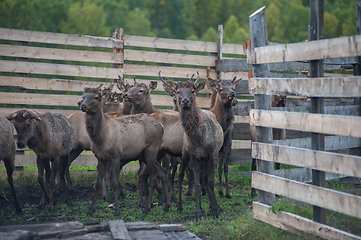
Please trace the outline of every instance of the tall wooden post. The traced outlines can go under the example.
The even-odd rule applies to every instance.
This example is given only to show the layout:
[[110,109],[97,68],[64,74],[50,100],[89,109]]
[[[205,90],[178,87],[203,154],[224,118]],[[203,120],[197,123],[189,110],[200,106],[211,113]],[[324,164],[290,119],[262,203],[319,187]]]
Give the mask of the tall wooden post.
[[[266,46],[267,41],[267,37],[265,17],[265,7],[262,7],[251,15],[250,16],[250,32],[251,42],[252,48]],[[271,110],[271,102],[270,95],[255,94],[254,99],[255,105],[255,109]],[[272,138],[272,129],[264,127],[256,127],[256,141],[258,142],[271,143]],[[269,77],[270,73],[268,64],[259,64],[255,65],[252,65],[253,76],[256,77],[266,78]],[[271,193],[258,190],[258,201],[270,205],[275,201],[275,196]],[[266,173],[273,173],[273,163],[261,160],[258,160],[258,171]]]
[[[361,33],[361,1],[355,1],[356,13],[356,30],[358,35],[360,35]],[[353,66],[353,70],[354,76],[360,76],[361,74],[361,57],[358,57],[358,64],[354,64]],[[361,98],[359,97],[355,97],[354,100],[354,104],[357,105],[361,105]],[[361,108],[360,111],[361,113]]]
[[[324,0],[310,0],[310,29],[309,40],[311,41],[323,39],[324,33]],[[324,73],[323,60],[316,60],[314,61],[310,61],[310,77],[312,78],[323,77]],[[324,135],[317,133],[311,133],[311,146],[313,150],[324,150]],[[311,113],[324,113],[324,98],[320,97],[311,97]],[[325,172],[320,171],[316,170],[312,170],[312,179],[313,185],[325,187]],[[313,206],[313,215],[314,221],[326,224],[326,209],[315,206]]]
[[[218,25],[218,37],[217,54],[217,59],[220,60],[222,59],[222,52],[223,36],[223,25]],[[222,74],[221,72],[217,72],[217,77],[218,79],[222,79]]]
[[[112,38],[124,41],[124,29],[119,27],[113,32],[112,37]],[[123,63],[121,64],[113,63],[113,68],[117,68],[124,69],[124,45],[123,43],[123,48],[114,48],[112,52],[123,53]],[[118,79],[113,79],[113,82],[116,82],[117,80]],[[120,74],[123,79],[123,73],[120,73]]]

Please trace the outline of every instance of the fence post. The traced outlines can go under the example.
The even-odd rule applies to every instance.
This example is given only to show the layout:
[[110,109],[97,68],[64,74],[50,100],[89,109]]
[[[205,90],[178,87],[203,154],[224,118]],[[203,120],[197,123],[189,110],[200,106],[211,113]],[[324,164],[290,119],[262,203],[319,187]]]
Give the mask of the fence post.
[[[267,36],[265,18],[265,7],[263,7],[254,12],[250,17],[250,32],[251,42],[252,48],[266,46],[267,40]],[[254,99],[255,109],[271,110],[271,102],[270,95],[255,94]],[[259,142],[271,143],[272,137],[272,129],[264,127],[256,127],[256,141]],[[258,64],[256,65],[252,65],[253,75],[255,77],[261,77],[265,78],[269,77],[270,73],[268,64]],[[274,202],[275,198],[274,194],[258,190],[258,201],[262,203],[270,205]],[[261,160],[258,160],[258,171],[266,173],[273,173],[273,163]]]
[[[323,39],[324,27],[324,0],[310,0],[310,25],[309,40],[312,41],[316,40]],[[315,60],[310,62],[310,77],[312,78],[323,77],[323,60]],[[324,135],[317,133],[311,133],[311,146],[313,150],[324,150]],[[311,97],[311,113],[324,113],[324,98],[320,97]],[[325,172],[320,171],[316,170],[312,170],[312,181],[314,185],[318,186],[325,187]],[[326,209],[315,206],[313,206],[313,215],[314,221],[322,223],[326,223]]]
[[[356,30],[358,35],[360,35],[361,33],[361,1],[355,1],[356,13]],[[354,64],[353,66],[353,70],[354,76],[358,76],[361,75],[361,59],[359,56],[358,59],[358,64]],[[355,97],[354,100],[354,104],[357,105],[361,105],[361,98],[359,97]]]
[[[120,28],[115,29],[112,35],[112,38],[124,41],[124,29],[119,27]],[[123,43],[123,48],[115,48],[114,47],[113,52],[118,53],[123,53],[123,58],[122,56],[123,62],[123,64],[121,64],[113,63],[113,68],[117,68],[124,69],[124,45]],[[113,82],[117,82],[117,79],[113,79]],[[123,77],[123,73],[120,73],[121,77]]]
[[[223,25],[218,25],[218,36],[217,53],[217,59],[220,60],[222,59],[222,52],[223,36]],[[222,74],[220,70],[218,73],[217,71],[217,77],[218,79],[222,79]]]

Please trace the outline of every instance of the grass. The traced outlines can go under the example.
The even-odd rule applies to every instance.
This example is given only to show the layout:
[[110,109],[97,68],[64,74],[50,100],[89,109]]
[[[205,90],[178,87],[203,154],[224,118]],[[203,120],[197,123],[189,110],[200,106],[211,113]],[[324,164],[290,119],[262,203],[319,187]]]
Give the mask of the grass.
[[[125,189],[126,198],[120,200],[120,219],[127,222],[140,221],[155,222],[159,224],[172,223],[183,223],[187,229],[203,239],[310,239],[293,234],[253,219],[252,214],[252,201],[256,201],[257,197],[252,198],[250,194],[251,184],[251,178],[236,174],[230,176],[231,199],[218,197],[218,179],[216,179],[215,191],[217,196],[217,200],[223,211],[218,219],[214,219],[211,215],[207,196],[202,196],[203,215],[200,222],[194,222],[195,205],[191,197],[183,196],[183,205],[184,209],[182,213],[178,213],[174,202],[168,212],[164,213],[163,208],[157,205],[153,207],[147,216],[143,217],[141,209],[137,205],[138,198],[137,185],[137,172],[130,171],[126,174],[121,174],[120,181]],[[51,214],[45,210],[38,210],[38,202],[25,205],[23,215],[10,214],[0,209],[0,217],[2,224],[11,225],[26,221],[27,223],[36,222],[53,222],[99,220],[104,221],[114,219],[113,210],[110,204],[102,199],[98,199],[96,211],[90,218],[85,215],[90,205],[97,174],[93,173],[72,176],[76,185],[80,186],[77,190],[77,194],[72,194],[73,206],[69,207],[63,203],[62,197],[55,207],[55,211]],[[277,198],[277,202],[272,206],[272,210],[276,212],[281,210],[291,212],[312,219],[312,206],[282,198]],[[327,216],[329,224],[348,231],[354,229],[358,229],[361,224],[361,220],[330,211]],[[22,173],[18,179],[14,181],[17,188],[26,187],[40,188],[34,175],[27,175]],[[11,195],[6,195],[2,189],[9,188],[6,180],[0,178],[0,198],[12,199]],[[338,190],[345,190],[352,189],[351,185],[336,183],[328,183],[328,187]],[[250,166],[237,166],[232,168],[233,172],[250,170]],[[77,198],[86,193],[90,194],[85,198]],[[156,196],[152,202],[157,202]],[[109,189],[109,195],[113,196]]]

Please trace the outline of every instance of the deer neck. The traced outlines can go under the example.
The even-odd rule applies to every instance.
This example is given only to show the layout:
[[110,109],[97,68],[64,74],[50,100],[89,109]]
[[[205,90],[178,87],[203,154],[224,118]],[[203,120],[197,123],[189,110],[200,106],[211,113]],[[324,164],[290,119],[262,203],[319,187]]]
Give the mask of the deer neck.
[[200,127],[202,123],[202,116],[200,108],[197,107],[199,106],[192,106],[191,108],[183,109],[185,108],[180,108],[180,116],[185,133],[193,139],[197,139],[197,136],[201,136],[201,127]]
[[224,133],[228,131],[230,127],[231,127],[234,120],[234,115],[231,102],[225,104],[223,103],[217,98],[213,107],[211,110],[216,116],[217,121],[218,121],[222,128]]
[[93,142],[98,144],[102,142],[103,137],[105,130],[105,118],[102,110],[101,110],[94,113],[86,113],[85,117],[86,127],[88,133],[90,137]]
[[148,96],[145,100],[144,102],[136,104],[133,105],[132,112],[133,114],[146,113],[150,114],[155,112],[155,110],[151,102],[150,96]]

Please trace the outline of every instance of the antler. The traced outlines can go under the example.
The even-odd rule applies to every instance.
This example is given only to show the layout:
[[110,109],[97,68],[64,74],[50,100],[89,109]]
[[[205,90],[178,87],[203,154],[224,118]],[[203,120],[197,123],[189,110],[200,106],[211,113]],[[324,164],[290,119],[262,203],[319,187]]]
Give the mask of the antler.
[[134,75],[134,83],[136,83],[136,77]]
[[[126,88],[126,85],[122,79],[120,75],[118,75],[118,77],[120,81],[124,88]],[[120,85],[119,86],[119,81],[117,81],[117,86],[120,91],[122,89]]]
[[161,69],[159,72],[159,77],[162,82],[167,85],[167,84],[163,78],[162,79],[161,73]]
[[103,85],[104,84],[100,84],[97,88],[99,90],[101,90],[101,88]]
[[192,81],[192,80],[194,76],[194,73],[189,80],[187,81]]
[[232,81],[232,84],[236,79],[237,77],[235,75]]
[[198,71],[197,72],[198,75],[197,78],[194,83],[196,84],[200,78],[200,75]]

